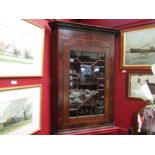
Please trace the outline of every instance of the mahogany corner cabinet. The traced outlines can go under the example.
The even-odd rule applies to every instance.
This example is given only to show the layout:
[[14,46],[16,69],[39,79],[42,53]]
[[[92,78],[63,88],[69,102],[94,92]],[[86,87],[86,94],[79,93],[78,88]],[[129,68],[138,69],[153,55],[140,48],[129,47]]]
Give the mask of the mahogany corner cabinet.
[[115,39],[118,34],[119,36],[119,31],[112,29],[87,25],[83,24],[68,23],[59,21],[49,22],[52,32],[51,31],[52,36],[51,67],[52,87],[51,94],[52,104],[51,108],[52,112],[51,121],[52,134],[62,134],[74,132],[81,130],[91,129],[99,127],[105,127],[113,126],[113,116],[114,74],[114,59]]

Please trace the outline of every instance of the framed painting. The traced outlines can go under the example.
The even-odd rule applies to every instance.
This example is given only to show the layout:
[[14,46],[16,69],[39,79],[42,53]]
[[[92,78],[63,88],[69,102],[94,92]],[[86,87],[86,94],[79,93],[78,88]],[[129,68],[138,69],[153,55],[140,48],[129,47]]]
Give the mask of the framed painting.
[[129,73],[128,76],[128,85],[127,89],[128,87],[127,94],[128,98],[139,99],[140,99],[137,95],[137,93],[135,91],[138,87],[144,85],[144,84],[148,84],[149,88],[150,86],[150,92],[152,89],[151,87],[155,85],[155,78],[153,74],[151,73]]
[[0,135],[27,135],[32,134],[37,131],[41,129],[41,102],[42,98],[41,96],[42,90],[42,86],[40,85],[34,85],[30,86],[13,87],[5,88],[1,88],[0,91]]
[[151,66],[154,62],[155,64],[155,26],[146,26],[148,27],[131,28],[133,29],[124,30],[122,31],[121,36],[122,47],[121,51],[121,65],[122,69],[128,69],[126,68],[133,69],[150,69]]
[[43,59],[44,39],[44,28],[32,23],[32,21],[28,20],[12,20],[8,19],[10,20],[0,20],[0,69],[1,67],[0,73],[0,77],[29,77],[38,76],[38,77],[42,76],[43,72]]

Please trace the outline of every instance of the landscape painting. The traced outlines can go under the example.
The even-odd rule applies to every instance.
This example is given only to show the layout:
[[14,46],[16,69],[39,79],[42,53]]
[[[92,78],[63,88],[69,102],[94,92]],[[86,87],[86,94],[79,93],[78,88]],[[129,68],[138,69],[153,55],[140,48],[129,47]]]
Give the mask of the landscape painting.
[[151,28],[147,28],[132,30],[128,30],[123,32],[122,35],[122,58],[123,68],[150,68],[150,67],[154,62],[155,64],[155,27],[149,27]]
[[30,123],[32,123],[32,108],[33,98],[31,97],[27,98],[23,98],[15,100],[3,102],[0,103],[0,134],[6,134],[8,132],[12,131]]
[[155,84],[155,79],[153,74],[149,73],[129,73],[128,78],[128,97],[131,98],[136,98],[138,99],[137,95],[135,91],[138,87],[144,84],[148,84],[151,88],[153,86],[154,88]]
[[24,135],[31,134],[39,130],[40,130],[41,126],[40,114],[41,108],[41,85],[35,85],[31,86],[23,86],[19,87],[1,88],[0,91],[0,135]]
[[5,21],[0,20],[0,67],[2,67],[6,69],[4,70],[0,70],[0,77],[7,77],[34,76],[42,76],[43,54],[44,29],[41,27],[37,25],[32,23],[32,21],[26,20],[3,20]]

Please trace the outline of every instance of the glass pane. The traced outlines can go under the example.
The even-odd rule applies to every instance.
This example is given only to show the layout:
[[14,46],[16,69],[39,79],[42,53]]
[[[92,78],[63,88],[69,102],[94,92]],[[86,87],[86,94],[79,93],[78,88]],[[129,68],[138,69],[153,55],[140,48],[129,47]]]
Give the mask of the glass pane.
[[98,62],[92,66],[92,70],[95,76],[96,77],[98,78],[102,78],[104,75],[104,63],[102,62],[103,63],[99,62],[101,63]]
[[105,55],[102,53],[93,52],[81,51],[76,51],[72,50],[71,52],[70,50],[70,81],[69,102],[69,116],[71,117],[75,117],[87,115],[93,115],[104,114],[104,81],[104,74],[105,70],[104,69],[104,65]]
[[103,60],[104,62],[105,58],[105,55],[103,53],[99,53],[98,55],[99,59],[97,60]]
[[78,54],[78,59],[83,62],[92,62],[97,60],[97,53],[92,53],[94,52],[89,53],[91,52],[80,51],[76,54]]

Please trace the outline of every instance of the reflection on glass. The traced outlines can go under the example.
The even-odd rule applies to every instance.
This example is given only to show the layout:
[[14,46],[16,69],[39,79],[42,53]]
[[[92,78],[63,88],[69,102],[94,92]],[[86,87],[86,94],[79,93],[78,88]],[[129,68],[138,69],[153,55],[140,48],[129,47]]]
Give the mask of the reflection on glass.
[[69,105],[69,115],[70,117],[74,117],[88,115],[95,115],[104,114],[104,67],[105,55],[102,53],[93,52],[79,51],[72,51],[74,50],[70,51],[70,84]]

